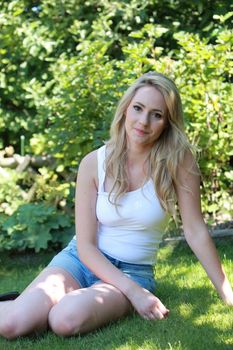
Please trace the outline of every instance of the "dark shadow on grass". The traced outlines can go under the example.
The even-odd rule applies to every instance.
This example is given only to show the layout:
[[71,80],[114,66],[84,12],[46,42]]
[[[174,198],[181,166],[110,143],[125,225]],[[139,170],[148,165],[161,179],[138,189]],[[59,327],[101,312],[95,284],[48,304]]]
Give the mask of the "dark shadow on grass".
[[55,254],[55,252],[48,252],[36,253],[32,251],[20,252],[15,252],[1,252],[0,258],[1,266],[8,269],[21,268],[36,267],[39,265],[46,265]]
[[40,254],[36,254],[31,252],[23,253],[1,252],[0,259],[0,293],[7,292],[10,290],[17,290],[21,292],[47,264],[51,259],[54,254],[52,252],[48,252]]

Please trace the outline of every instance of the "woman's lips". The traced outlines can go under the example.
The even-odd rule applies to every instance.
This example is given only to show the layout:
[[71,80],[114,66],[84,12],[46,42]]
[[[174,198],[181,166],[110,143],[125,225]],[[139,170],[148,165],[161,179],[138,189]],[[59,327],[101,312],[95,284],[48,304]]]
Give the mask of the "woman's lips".
[[139,136],[143,136],[147,134],[148,134],[148,132],[144,130],[136,128],[134,128],[134,129]]

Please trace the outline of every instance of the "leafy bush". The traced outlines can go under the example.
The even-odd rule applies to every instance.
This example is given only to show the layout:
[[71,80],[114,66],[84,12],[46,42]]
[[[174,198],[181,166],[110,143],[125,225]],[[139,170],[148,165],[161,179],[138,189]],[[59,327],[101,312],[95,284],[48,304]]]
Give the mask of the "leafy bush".
[[24,250],[28,248],[33,248],[37,253],[42,249],[47,249],[50,243],[57,244],[64,246],[72,236],[74,233],[74,226],[69,215],[57,211],[54,207],[38,203],[22,204],[11,216],[2,223],[2,227],[3,233],[0,237],[1,249],[11,249]]
[[[232,218],[233,198],[233,169],[232,88],[232,17],[231,6],[225,0],[216,2],[217,6],[213,6],[213,1],[171,1],[145,0],[121,1],[97,0],[89,1],[69,0],[61,2],[54,0],[43,0],[35,3],[26,0],[3,2],[0,20],[1,27],[0,38],[0,102],[0,147],[12,144],[18,152],[20,145],[20,135],[26,135],[26,152],[39,155],[50,154],[57,158],[56,168],[42,168],[37,171],[18,174],[13,170],[0,170],[8,176],[0,177],[0,226],[12,214],[17,212],[25,202],[31,202],[23,210],[26,217],[35,203],[43,202],[54,209],[57,216],[62,211],[72,213],[74,196],[74,176],[79,162],[83,155],[102,144],[108,137],[109,126],[118,100],[125,88],[139,75],[149,70],[161,71],[174,79],[181,93],[184,106],[187,133],[190,140],[197,148],[200,154],[200,165],[203,176],[203,209],[208,220],[227,219]],[[17,232],[17,225],[13,225],[16,235],[11,230],[12,244],[8,232],[4,228],[4,235],[0,235],[1,242],[7,242],[6,246],[24,247],[23,239],[19,245],[12,237],[24,237],[22,232],[30,232],[33,236],[33,230]],[[52,226],[47,232],[41,242],[57,241]],[[40,242],[25,240],[25,247],[34,245],[40,250]],[[53,215],[47,213],[42,214],[53,220]],[[186,11],[182,11],[185,3]]]
[[[83,40],[82,49],[79,57],[58,61],[56,70],[60,74],[55,86],[60,88],[56,91],[50,101],[51,115],[55,115],[59,105],[64,107],[57,112],[57,118],[51,117],[51,123],[47,134],[53,136],[47,144],[56,152],[63,165],[71,165],[76,164],[81,156],[95,148],[106,139],[115,104],[125,87],[139,75],[148,70],[156,70],[169,75],[174,79],[181,93],[184,106],[187,133],[190,140],[197,148],[200,154],[200,166],[203,176],[203,208],[207,218],[214,220],[231,218],[233,205],[232,189],[232,168],[233,130],[231,126],[232,112],[231,108],[233,92],[231,81],[232,72],[231,51],[232,30],[220,29],[216,32],[214,45],[210,39],[201,39],[198,35],[181,32],[174,35],[180,48],[170,56],[163,56],[163,48],[156,47],[156,41],[167,33],[168,29],[160,26],[155,27],[151,24],[146,24],[141,30],[133,32],[129,35],[134,41],[128,40],[122,47],[124,59],[116,61],[112,60],[105,54],[105,50],[100,50],[102,39],[96,34],[95,46],[89,39]],[[60,97],[57,103],[58,90]],[[94,58],[96,62],[93,70]],[[82,71],[86,72],[85,76]]]
[[24,203],[26,199],[26,193],[23,189],[23,188],[17,183],[23,179],[24,175],[18,173],[14,170],[10,169],[1,169],[0,184],[0,213],[4,213],[7,215],[12,215],[14,211],[18,208],[19,205]]
[[0,245],[1,249],[12,249],[23,250],[28,248],[33,249],[37,252],[50,246],[63,246],[74,233],[74,182],[64,182],[58,181],[58,174],[51,170],[44,168],[40,168],[38,173],[29,170],[25,172],[20,173],[12,169],[1,169],[2,176],[0,179]]
[[45,167],[41,167],[36,171],[30,168],[23,172],[19,172],[14,169],[1,169],[0,186],[0,213],[2,212],[10,216],[18,207],[20,205],[26,202],[38,202],[45,201],[47,204],[72,212],[74,207],[74,196],[75,184],[74,179],[77,173],[69,174],[66,181],[61,177],[59,172]]

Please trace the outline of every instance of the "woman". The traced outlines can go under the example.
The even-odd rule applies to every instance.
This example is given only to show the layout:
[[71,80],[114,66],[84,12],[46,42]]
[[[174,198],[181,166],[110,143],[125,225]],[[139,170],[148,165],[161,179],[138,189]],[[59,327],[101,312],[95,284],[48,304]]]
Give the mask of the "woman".
[[153,277],[153,269],[157,252],[169,214],[175,216],[175,205],[177,201],[187,242],[203,266],[222,299],[229,305],[233,306],[233,292],[221,265],[215,248],[202,217],[200,206],[200,179],[195,161],[183,130],[182,108],[179,94],[173,82],[162,74],[148,73],[140,77],[126,92],[119,104],[111,128],[111,139],[98,150],[90,153],[81,162],[77,181],[76,202],[76,236],[64,250],[60,252],[23,293],[15,300],[0,303],[0,334],[9,339],[34,332],[45,330],[48,326],[58,335],[67,336],[89,332],[111,321],[116,320],[135,310],[144,318],[148,320],[164,319],[170,312],[155,295],[155,283]]

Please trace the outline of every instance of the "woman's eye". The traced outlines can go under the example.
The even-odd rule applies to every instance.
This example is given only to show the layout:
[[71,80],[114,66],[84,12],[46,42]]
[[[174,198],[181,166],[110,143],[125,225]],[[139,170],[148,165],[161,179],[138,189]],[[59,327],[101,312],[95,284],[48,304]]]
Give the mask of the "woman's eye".
[[134,105],[133,107],[135,111],[140,111],[141,109],[141,107],[137,105]]
[[155,112],[154,114],[153,112],[153,116],[158,119],[161,119],[162,117],[163,116],[159,113]]

